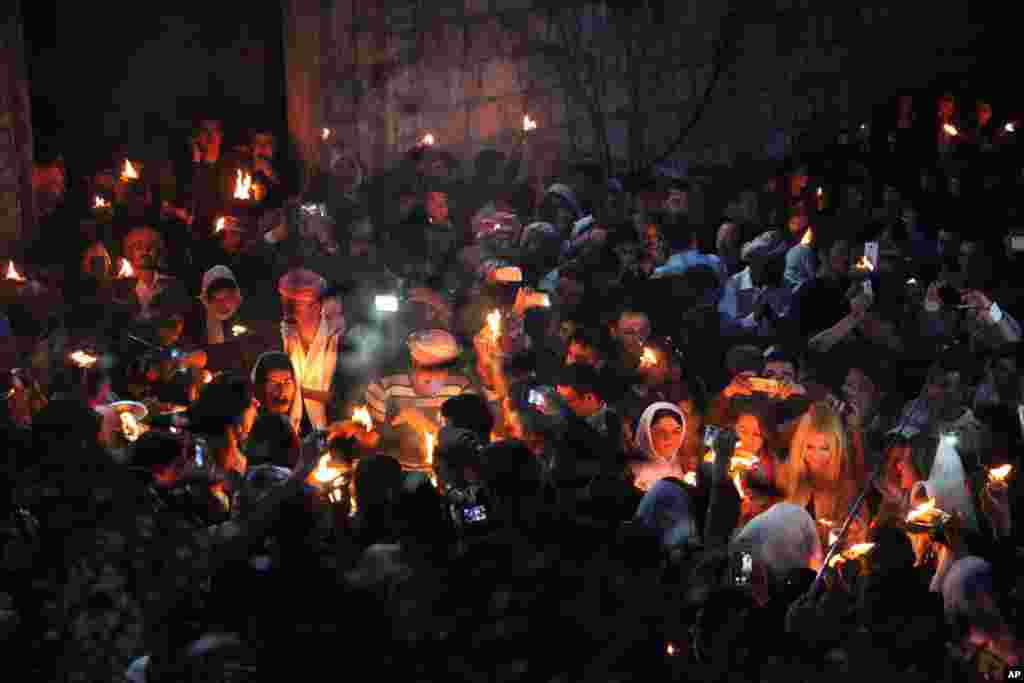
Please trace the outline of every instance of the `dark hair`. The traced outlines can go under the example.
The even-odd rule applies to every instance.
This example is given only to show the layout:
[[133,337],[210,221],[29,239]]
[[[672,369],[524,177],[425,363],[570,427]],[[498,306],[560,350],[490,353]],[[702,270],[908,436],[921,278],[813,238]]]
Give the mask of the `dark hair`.
[[556,385],[571,388],[582,397],[591,393],[601,399],[605,393],[600,375],[595,368],[586,364],[572,364],[564,367],[558,374]]
[[573,333],[570,338],[569,342],[588,347],[593,349],[604,356],[607,349],[607,340],[601,330],[591,327],[579,327]]
[[192,406],[190,412],[190,423],[193,431],[198,434],[210,436],[221,436],[228,428],[239,424],[250,405],[253,397],[251,384],[242,377],[234,375],[222,375],[215,381],[205,386],[197,401]]
[[479,396],[472,394],[463,394],[448,399],[441,407],[441,415],[448,421],[449,425],[456,428],[465,429],[475,434],[484,442],[488,440],[494,427],[494,418],[486,402]]
[[293,464],[290,462],[293,451],[299,447],[297,437],[288,420],[285,416],[273,413],[265,413],[258,418],[253,426],[246,443],[246,452],[251,465],[270,464],[289,468]]
[[797,355],[783,346],[775,345],[766,350],[764,354],[764,359],[765,363],[774,362],[784,362],[793,364],[795,368],[799,369],[799,359]]
[[182,454],[181,443],[173,436],[160,432],[151,431],[142,435],[132,446],[132,453],[131,460],[132,464],[140,467],[149,468],[169,465]]
[[506,440],[492,444],[485,448],[481,455],[483,475],[489,490],[503,497],[513,498],[518,496],[535,494],[539,489],[543,480],[543,473],[540,463],[526,445],[517,440]]
[[221,291],[228,290],[238,291],[239,289],[237,282],[231,278],[224,277],[213,280],[206,289],[206,296],[209,298]]

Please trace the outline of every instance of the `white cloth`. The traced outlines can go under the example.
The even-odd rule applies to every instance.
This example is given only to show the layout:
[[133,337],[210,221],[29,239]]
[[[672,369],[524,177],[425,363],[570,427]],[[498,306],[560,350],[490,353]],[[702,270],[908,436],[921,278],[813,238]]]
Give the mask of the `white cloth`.
[[686,418],[676,405],[665,402],[658,402],[649,406],[643,413],[639,421],[634,441],[635,448],[646,456],[646,460],[642,462],[633,464],[631,468],[633,473],[636,485],[642,490],[647,491],[651,489],[657,481],[670,477],[682,479],[684,475],[678,456],[668,459],[662,457],[655,451],[651,434],[651,427],[655,414],[663,410],[671,412],[678,417],[682,424],[684,435],[686,430]]
[[923,485],[929,497],[934,497],[937,508],[951,514],[958,513],[965,528],[976,532],[979,528],[976,511],[972,498],[968,493],[966,476],[957,445],[951,437],[941,437],[934,462],[927,481]]
[[785,576],[789,571],[798,568],[809,568],[823,561],[823,554],[815,522],[803,507],[789,503],[778,503],[750,520],[732,541],[733,546],[749,551],[757,562],[762,563],[777,577]]
[[752,278],[749,266],[727,280],[720,297],[718,309],[727,327],[737,326],[745,330],[753,330],[759,327],[753,313],[761,300],[767,301],[776,315],[781,318],[788,315],[792,298],[792,291],[784,287],[779,288],[755,287]]
[[320,325],[308,353],[303,349],[298,331],[282,322],[282,337],[285,350],[291,361],[296,375],[296,393],[291,412],[291,420],[293,424],[301,424],[303,406],[312,426],[317,429],[325,429],[328,423],[325,404],[302,398],[302,387],[330,393],[337,362],[338,349],[344,334],[344,327],[339,325],[337,319],[322,314]]

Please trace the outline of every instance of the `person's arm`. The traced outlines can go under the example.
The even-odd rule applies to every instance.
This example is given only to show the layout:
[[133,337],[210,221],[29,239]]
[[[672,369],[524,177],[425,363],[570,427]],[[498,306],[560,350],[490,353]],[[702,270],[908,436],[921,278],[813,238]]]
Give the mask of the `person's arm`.
[[808,342],[808,347],[813,350],[819,352],[826,352],[830,350],[837,344],[850,335],[857,327],[863,318],[863,314],[852,312],[845,317],[833,326],[814,335]]
[[720,435],[714,446],[715,457],[712,470],[709,505],[705,521],[704,542],[706,547],[723,546],[728,544],[741,513],[741,501],[734,485],[728,475],[729,466],[738,438],[735,433],[726,431]]

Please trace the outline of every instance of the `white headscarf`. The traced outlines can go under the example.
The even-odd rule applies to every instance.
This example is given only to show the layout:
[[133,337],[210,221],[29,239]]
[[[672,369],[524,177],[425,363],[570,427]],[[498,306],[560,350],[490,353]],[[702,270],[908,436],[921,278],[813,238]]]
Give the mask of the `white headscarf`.
[[218,280],[225,279],[232,281],[239,292],[239,305],[241,305],[242,298],[236,277],[228,267],[223,265],[217,265],[207,270],[202,279],[201,292],[199,298],[207,312],[207,334],[209,343],[221,343],[225,341],[222,321],[214,317],[209,307],[208,290],[211,284]]
[[670,412],[676,416],[681,422],[684,434],[686,429],[686,418],[680,409],[674,405],[666,402],[659,402],[651,405],[644,411],[639,422],[634,442],[635,448],[646,456],[646,460],[631,466],[636,485],[642,490],[647,491],[659,480],[669,477],[682,479],[684,474],[681,463],[678,457],[666,459],[657,454],[654,448],[651,432],[651,426],[655,415],[663,410]]
[[935,458],[927,481],[917,484],[925,489],[928,497],[934,497],[937,508],[951,514],[957,512],[965,528],[975,531],[979,529],[973,498],[968,494],[966,477],[956,440],[948,435],[940,439]]
[[764,564],[776,577],[782,577],[795,568],[810,568],[823,562],[823,554],[815,522],[803,507],[784,502],[777,504],[750,520],[731,542],[735,545],[749,551],[757,562]]

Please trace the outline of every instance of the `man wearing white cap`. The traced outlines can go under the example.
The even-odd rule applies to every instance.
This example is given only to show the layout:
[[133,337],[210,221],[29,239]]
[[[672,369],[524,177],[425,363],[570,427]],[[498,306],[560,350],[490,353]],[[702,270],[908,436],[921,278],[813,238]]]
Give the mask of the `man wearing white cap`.
[[367,400],[375,425],[397,426],[403,424],[409,427],[401,435],[403,443],[417,445],[423,441],[423,432],[430,432],[436,435],[440,428],[440,407],[450,398],[467,392],[471,387],[470,379],[453,371],[461,351],[456,339],[445,330],[434,329],[415,332],[409,336],[407,343],[411,359],[410,372],[384,377],[370,384],[367,390]]
[[291,360],[297,382],[296,395],[292,408],[292,418],[315,429],[325,430],[330,422],[328,411],[337,396],[335,377],[346,328],[344,315],[339,310],[335,300],[324,301],[323,295],[328,285],[322,276],[304,269],[292,269],[280,279],[278,286],[283,312],[281,332],[284,351]]

